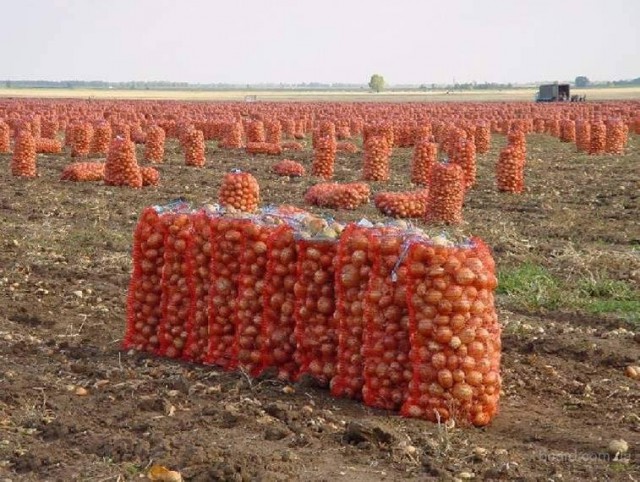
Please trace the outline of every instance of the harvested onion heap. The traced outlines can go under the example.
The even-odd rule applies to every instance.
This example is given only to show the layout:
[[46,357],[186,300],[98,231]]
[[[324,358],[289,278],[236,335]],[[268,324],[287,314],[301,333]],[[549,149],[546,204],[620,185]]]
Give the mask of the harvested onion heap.
[[111,125],[106,122],[101,122],[95,126],[92,140],[90,150],[90,154],[106,154],[108,151],[112,136],[112,132]]
[[13,156],[11,162],[11,171],[13,176],[22,177],[37,177],[36,150],[36,142],[29,129],[24,129],[19,132],[15,142]]
[[414,368],[407,399],[402,408],[402,414],[414,417],[421,417],[433,422],[445,421],[452,418],[459,420],[464,419],[477,426],[487,425],[497,412],[501,380],[499,372],[501,347],[500,335],[501,331],[496,314],[493,291],[497,283],[494,271],[494,263],[488,249],[481,241],[472,239],[470,245],[458,247],[438,244],[413,243],[408,253],[409,292],[413,307],[410,311],[411,348],[410,357]]
[[246,138],[247,143],[262,143],[266,142],[265,130],[263,121],[258,120],[254,120],[247,123],[245,130]]
[[521,161],[524,165],[526,161],[526,139],[525,132],[520,129],[514,129],[507,135],[508,141],[508,146],[512,148],[515,156]]
[[617,119],[608,121],[606,125],[606,140],[605,151],[608,153],[617,154],[619,155],[624,153],[624,148],[627,141],[628,130],[625,131],[626,126],[621,120]]
[[437,144],[428,140],[424,140],[415,145],[411,166],[411,182],[421,186],[430,186],[431,171],[437,160]]
[[255,177],[248,173],[238,171],[229,173],[225,175],[219,192],[219,203],[226,208],[232,208],[244,212],[252,212],[257,209],[259,202],[259,185]]
[[591,136],[589,150],[589,154],[602,154],[605,152],[607,135],[606,130],[606,125],[602,122],[597,122],[591,123]]
[[282,150],[287,151],[300,151],[304,150],[304,147],[302,143],[295,141],[286,141],[281,143],[281,146]]
[[11,130],[9,125],[5,121],[0,120],[0,153],[7,153],[11,151]]
[[364,156],[363,179],[375,181],[389,181],[389,167],[390,147],[385,137],[381,136],[369,136],[364,145]]
[[59,153],[62,151],[62,144],[59,140],[55,139],[45,138],[41,137],[36,139],[36,153],[46,153],[50,154]]
[[164,227],[160,220],[160,210],[149,207],[144,210],[139,220],[134,233],[133,262],[133,273],[129,287],[127,305],[127,329],[124,339],[124,347],[152,353],[157,353],[160,347],[158,335],[158,330],[163,314],[162,308],[164,253]]
[[462,168],[464,175],[464,181],[465,189],[469,189],[475,184],[476,176],[476,149],[474,139],[468,137],[464,139],[461,139],[456,147],[454,162]]
[[220,147],[228,149],[239,149],[243,148],[243,131],[242,122],[237,121],[227,123],[224,129],[224,135],[222,140],[220,143]]
[[358,149],[357,145],[352,142],[347,141],[343,141],[341,142],[337,142],[336,147],[336,151],[338,152],[353,153],[357,153]]
[[265,123],[265,140],[268,144],[272,144],[280,146],[282,139],[282,128],[280,122],[276,120],[266,120]]
[[337,146],[335,136],[328,135],[317,138],[314,148],[314,157],[312,167],[312,174],[327,180],[333,178]]
[[78,182],[89,182],[102,181],[104,177],[105,165],[103,162],[79,162],[75,163],[71,163],[65,167],[61,176],[61,180],[64,180]]
[[148,166],[140,167],[140,169],[142,180],[142,186],[157,186],[159,183],[160,176],[158,171],[154,167]]
[[165,234],[164,243],[164,267],[162,277],[162,320],[159,326],[159,337],[160,345],[159,354],[172,358],[180,358],[186,345],[188,334],[187,323],[192,295],[191,277],[189,272],[188,255],[187,248],[191,241],[191,216],[185,213],[170,213],[161,217]]
[[420,218],[425,217],[427,213],[428,189],[422,189],[411,192],[379,192],[374,197],[374,203],[378,210],[387,216],[399,218]]
[[451,163],[437,163],[432,170],[432,175],[427,204],[427,219],[432,222],[440,222],[450,224],[457,224],[462,222],[462,209],[465,189],[464,184],[464,173],[459,165]]
[[305,195],[305,201],[309,204],[336,209],[346,209],[353,210],[369,201],[370,191],[368,184],[364,183],[349,183],[345,184],[331,183],[321,183],[310,187]]
[[282,149],[281,145],[276,143],[260,142],[248,142],[245,149],[248,154],[258,154],[275,155],[279,155],[282,153]]
[[590,150],[591,136],[591,124],[587,121],[582,120],[576,122],[576,148],[578,152],[587,152]]
[[144,154],[144,159],[149,162],[156,163],[162,163],[164,158],[165,142],[165,131],[159,126],[155,125],[150,127],[147,131]]
[[188,166],[203,167],[205,164],[205,145],[203,132],[201,130],[193,129],[186,133],[184,138],[185,144],[184,143],[185,155],[185,164]]
[[293,176],[297,177],[305,175],[305,170],[303,166],[299,163],[292,160],[284,159],[273,165],[273,170],[277,175],[284,176]]
[[335,281],[336,301],[335,318],[338,325],[338,359],[335,376],[331,381],[331,394],[334,396],[360,399],[362,395],[362,388],[364,384],[362,348],[363,344],[365,300],[373,260],[370,256],[368,229],[351,223],[342,232],[337,249]]
[[491,140],[491,131],[490,126],[486,123],[483,123],[476,125],[475,138],[476,152],[481,154],[489,151]]
[[576,124],[574,120],[568,119],[563,119],[560,124],[560,141],[565,142],[574,142],[576,139]]
[[106,185],[123,186],[138,188],[142,187],[142,176],[136,159],[134,142],[118,137],[111,142],[105,165],[104,174],[104,180]]
[[524,165],[520,157],[518,157],[512,147],[506,146],[500,153],[498,161],[496,165],[496,175],[497,187],[499,191],[515,193],[521,193],[524,189]]
[[76,125],[73,135],[72,153],[71,154],[72,157],[84,157],[89,154],[93,135],[93,127],[87,122]]

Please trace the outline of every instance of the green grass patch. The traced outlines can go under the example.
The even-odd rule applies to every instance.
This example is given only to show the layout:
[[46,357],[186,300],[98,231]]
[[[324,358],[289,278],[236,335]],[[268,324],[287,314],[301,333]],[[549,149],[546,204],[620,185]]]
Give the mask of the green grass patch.
[[531,310],[536,310],[541,308],[548,309],[556,309],[560,306],[562,298],[562,290],[560,281],[557,279],[543,266],[528,263],[512,269],[500,270],[498,274],[498,285],[497,292],[508,296],[519,306]]

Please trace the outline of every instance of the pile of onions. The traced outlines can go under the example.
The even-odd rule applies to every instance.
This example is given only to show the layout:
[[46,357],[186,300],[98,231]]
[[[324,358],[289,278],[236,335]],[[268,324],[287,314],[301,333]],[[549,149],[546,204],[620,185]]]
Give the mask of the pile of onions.
[[381,136],[371,136],[364,142],[364,155],[363,180],[382,181],[389,181],[389,167],[390,147],[385,137]]
[[205,145],[203,132],[201,130],[193,129],[185,133],[185,141],[184,145],[185,153],[185,166],[203,167],[205,164]]
[[295,336],[297,344],[296,360],[300,366],[299,375],[307,373],[324,385],[328,385],[335,372],[337,357],[337,322],[335,318],[334,268],[333,261],[336,254],[337,243],[333,240],[316,240],[300,239],[296,241],[297,255],[297,275],[294,288],[295,302]]
[[576,124],[574,120],[570,119],[563,119],[560,124],[560,135],[559,137],[561,142],[574,142],[576,139]]
[[240,262],[240,267],[236,313],[235,349],[239,367],[252,376],[258,376],[265,366],[262,360],[263,330],[263,312],[265,280],[267,266],[268,248],[268,239],[274,228],[269,226],[247,221],[243,226],[242,237],[242,252]]
[[432,170],[432,175],[427,204],[427,219],[432,222],[440,222],[450,224],[456,224],[462,222],[462,209],[464,198],[464,173],[459,165],[452,163],[436,163]]
[[335,375],[331,381],[331,394],[334,396],[361,399],[364,381],[363,374],[363,358],[361,352],[363,344],[364,324],[363,319],[371,267],[373,262],[369,246],[368,229],[359,227],[355,224],[349,224],[341,234],[337,249],[335,280],[336,308],[335,312],[338,334],[338,359]]
[[372,137],[376,137],[381,136],[385,139],[387,147],[389,150],[389,155],[391,154],[391,150],[394,145],[394,132],[393,123],[386,121],[388,122],[384,122],[373,124],[367,124],[363,126],[363,145]]
[[246,139],[247,143],[264,143],[266,140],[264,124],[261,120],[254,120],[248,122],[245,127],[245,131]]
[[299,177],[305,175],[305,170],[303,166],[299,163],[292,160],[284,159],[273,165],[273,170],[277,175],[284,176],[292,176]]
[[165,142],[165,131],[159,126],[155,125],[149,127],[147,131],[144,154],[144,159],[149,162],[156,163],[162,163],[164,158]]
[[187,324],[188,335],[183,355],[185,359],[198,363],[204,362],[209,347],[209,309],[208,304],[210,289],[211,242],[212,234],[210,217],[203,209],[191,216],[191,223],[192,231],[187,248],[188,252],[189,273],[193,276],[191,282],[193,298]]
[[10,127],[7,123],[0,119],[0,153],[7,153],[11,151],[11,131]]
[[383,409],[398,410],[406,398],[409,383],[412,378],[412,370],[409,358],[410,345],[409,322],[409,312],[407,302],[407,267],[398,263],[402,251],[403,237],[402,232],[387,230],[370,230],[368,236],[373,264],[370,275],[371,280],[367,294],[364,316],[365,337],[362,353],[364,357],[364,376],[363,399],[366,405]]
[[37,176],[36,151],[36,142],[30,130],[22,129],[15,140],[14,151],[11,161],[11,171],[13,176],[30,178]]
[[127,140],[131,140],[131,129],[129,125],[121,122],[117,122],[112,124],[112,136],[115,138],[119,137]]
[[431,142],[427,139],[417,143],[414,149],[411,166],[411,182],[421,186],[429,186],[431,174],[431,170],[437,161],[437,145],[435,142]]
[[74,136],[71,157],[84,157],[89,154],[93,135],[93,128],[91,124],[87,122],[84,122],[77,125],[74,130]]
[[623,154],[627,139],[628,130],[626,130],[626,125],[619,119],[607,121],[606,128],[606,139],[605,150],[607,153],[618,154],[618,155]]
[[111,143],[107,156],[104,171],[104,180],[106,185],[123,186],[138,188],[142,187],[142,176],[137,162],[134,143],[121,137],[117,137]]
[[226,208],[233,208],[245,212],[253,212],[257,209],[259,202],[259,185],[257,180],[249,173],[237,171],[225,174],[219,193],[219,203]]
[[427,213],[428,189],[425,188],[420,190],[407,192],[379,192],[374,197],[374,203],[378,210],[387,216],[399,218],[421,218],[425,217]]
[[278,155],[282,154],[282,147],[280,144],[264,142],[248,142],[246,145],[246,152],[253,155],[258,154],[274,155]]
[[346,141],[340,141],[342,142],[337,142],[336,147],[336,151],[339,152],[352,153],[356,153],[358,152],[358,148],[356,144],[352,142]]
[[490,147],[491,141],[491,131],[490,126],[486,123],[481,123],[476,125],[476,129],[474,138],[475,140],[476,152],[481,154],[488,152]]
[[596,155],[605,153],[607,135],[606,130],[606,125],[602,122],[598,121],[591,124],[591,136],[589,148],[589,154],[592,154]]
[[90,154],[106,154],[108,151],[112,136],[112,132],[111,125],[106,122],[100,122],[95,126],[94,130],[91,144],[90,149]]
[[476,180],[476,149],[473,137],[461,139],[456,147],[455,153],[453,161],[462,168],[464,175],[464,181],[465,189],[468,189],[472,187]]
[[274,144],[280,146],[282,139],[282,128],[280,122],[276,120],[266,120],[265,123],[265,138],[266,142],[270,144]]
[[501,344],[493,292],[497,282],[494,272],[494,264],[488,249],[478,240],[472,240],[472,246],[459,248],[425,243],[414,243],[409,250],[407,263],[409,276],[409,296],[412,306],[410,313],[411,349],[410,356],[414,369],[408,397],[402,408],[402,415],[424,418],[433,422],[445,421],[451,418],[468,421],[477,427],[487,425],[497,412],[501,381],[499,372]]
[[163,228],[158,212],[152,208],[145,208],[141,215],[134,233],[133,252],[133,272],[128,292],[127,307],[127,327],[124,339],[124,347],[152,353],[157,353],[160,346],[158,335],[159,324],[162,318],[162,279],[164,263],[164,235]]
[[59,140],[41,137],[35,140],[36,144],[36,152],[41,153],[54,154],[62,152],[62,144]]
[[64,180],[78,182],[88,182],[103,181],[105,165],[103,162],[78,162],[76,163],[72,163],[66,166],[63,171],[60,180]]
[[496,165],[496,173],[497,189],[500,191],[514,193],[522,193],[524,189],[524,165],[521,159],[516,154],[512,147],[506,146],[500,153],[498,161]]
[[192,278],[189,273],[188,252],[187,247],[190,243],[191,231],[191,217],[185,213],[167,213],[160,218],[165,233],[164,244],[164,268],[162,278],[162,318],[159,328],[160,354],[172,358],[180,358],[187,342],[187,320],[191,309],[192,289],[190,282]]
[[59,128],[59,123],[57,118],[53,117],[46,117],[41,124],[41,138],[54,139],[56,138]]
[[331,183],[321,183],[310,187],[305,195],[305,202],[322,207],[326,207],[334,209],[346,209],[353,210],[369,201],[370,191],[368,184],[364,183],[349,183],[345,184]]
[[304,146],[300,142],[294,141],[286,141],[281,143],[281,148],[285,151],[300,151],[304,150]]
[[159,183],[160,175],[158,171],[154,167],[148,166],[140,167],[140,171],[142,179],[142,186],[157,186]]
[[295,334],[295,298],[294,289],[297,273],[297,263],[296,248],[293,229],[286,225],[282,225],[273,231],[267,242],[267,268],[264,285],[263,326],[263,340],[261,357],[263,364],[263,368],[276,367],[278,379],[291,381],[298,377],[299,367],[295,360],[296,343]]
[[591,124],[587,121],[581,120],[576,122],[576,147],[578,152],[587,152],[590,150],[591,136]]
[[332,178],[334,173],[334,169],[337,147],[335,136],[328,135],[317,138],[314,148],[314,157],[312,165],[312,174],[327,180]]
[[243,148],[243,130],[242,123],[238,121],[234,121],[226,124],[224,128],[224,133],[222,141],[219,144],[220,147],[228,149],[239,149]]
[[234,342],[236,334],[236,324],[235,315],[237,307],[238,285],[240,270],[240,261],[242,250],[242,242],[243,224],[248,221],[240,219],[218,217],[212,219],[211,228],[212,232],[211,243],[212,247],[211,252],[212,259],[210,276],[211,288],[209,299],[209,350],[205,362],[217,365],[227,370],[234,369],[237,364],[237,358],[234,346]]

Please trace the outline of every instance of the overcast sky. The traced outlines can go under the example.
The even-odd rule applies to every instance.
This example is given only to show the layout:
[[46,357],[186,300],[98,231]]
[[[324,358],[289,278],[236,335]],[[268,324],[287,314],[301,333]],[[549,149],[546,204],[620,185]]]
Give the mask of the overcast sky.
[[491,82],[521,82],[543,80],[569,80],[584,74],[592,80],[624,79],[640,77],[640,0],[224,0],[0,0],[3,22],[0,31],[0,79],[141,81],[160,80],[207,83],[314,82],[366,83],[372,73],[381,73],[390,84],[408,83]]

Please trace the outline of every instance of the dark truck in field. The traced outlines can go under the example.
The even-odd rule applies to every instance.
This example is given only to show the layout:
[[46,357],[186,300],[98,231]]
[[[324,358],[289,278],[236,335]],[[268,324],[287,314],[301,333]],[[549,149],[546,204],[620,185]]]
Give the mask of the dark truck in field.
[[535,100],[538,102],[578,102],[586,100],[586,96],[572,95],[570,93],[570,84],[560,84],[556,82],[552,84],[544,84],[539,86],[539,90]]

